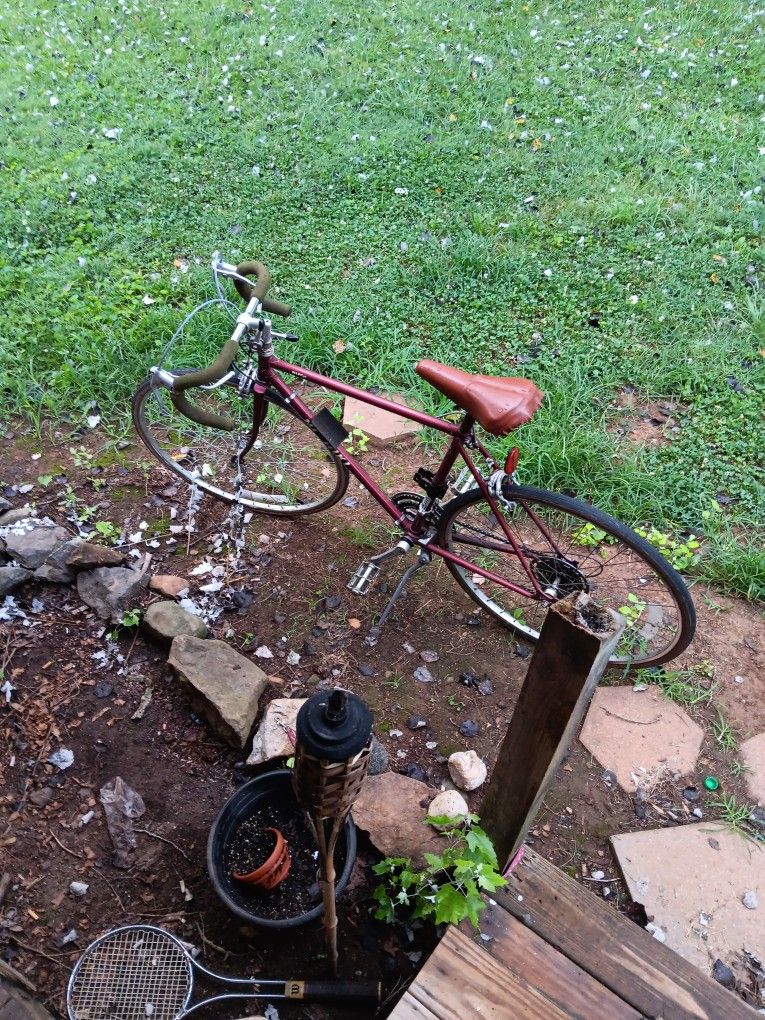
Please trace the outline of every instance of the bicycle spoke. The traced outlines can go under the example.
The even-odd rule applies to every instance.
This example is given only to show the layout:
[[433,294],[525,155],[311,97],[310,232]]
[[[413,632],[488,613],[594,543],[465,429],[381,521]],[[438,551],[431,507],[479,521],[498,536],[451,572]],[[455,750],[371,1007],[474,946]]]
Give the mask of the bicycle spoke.
[[[445,522],[442,540],[463,559],[527,590],[533,588],[521,557],[544,593],[554,599],[580,591],[588,591],[598,603],[622,614],[628,622],[616,658],[653,660],[677,643],[683,623],[674,593],[634,543],[589,521],[586,517],[563,509],[556,504],[566,500],[552,495],[549,504],[525,495],[536,490],[524,490],[517,501],[497,505],[517,547],[505,539],[502,527],[489,506],[478,494],[462,499],[461,509]],[[448,567],[479,604],[507,625],[533,639],[537,638],[550,603],[524,596],[453,563]]]

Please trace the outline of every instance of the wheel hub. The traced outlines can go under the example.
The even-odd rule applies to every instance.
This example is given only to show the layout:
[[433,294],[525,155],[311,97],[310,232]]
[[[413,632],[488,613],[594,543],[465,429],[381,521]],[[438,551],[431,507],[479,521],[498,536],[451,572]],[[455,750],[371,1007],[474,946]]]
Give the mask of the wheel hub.
[[571,594],[590,591],[587,580],[582,574],[574,563],[558,556],[543,556],[535,560],[531,565],[532,572],[546,594],[558,599],[564,598]]

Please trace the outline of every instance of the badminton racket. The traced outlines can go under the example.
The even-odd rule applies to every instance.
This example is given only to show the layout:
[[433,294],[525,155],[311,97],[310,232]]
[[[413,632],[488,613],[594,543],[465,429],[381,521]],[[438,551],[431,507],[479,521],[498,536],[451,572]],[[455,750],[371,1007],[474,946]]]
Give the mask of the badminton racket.
[[[74,967],[67,987],[67,1006],[70,1020],[180,1020],[211,1004],[244,999],[294,999],[310,1001],[380,1002],[380,985],[376,982],[360,982],[233,978],[214,973],[197,962],[177,938],[165,930],[150,925],[133,925],[115,929],[89,945]],[[195,973],[206,979],[238,989],[192,1003]]]

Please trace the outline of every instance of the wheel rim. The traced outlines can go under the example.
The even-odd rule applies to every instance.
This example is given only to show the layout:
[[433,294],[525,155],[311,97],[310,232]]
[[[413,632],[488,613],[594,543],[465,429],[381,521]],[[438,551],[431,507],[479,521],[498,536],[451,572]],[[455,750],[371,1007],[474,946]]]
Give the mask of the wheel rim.
[[210,391],[194,389],[191,398],[196,405],[234,420],[235,428],[230,432],[197,424],[178,412],[165,389],[148,387],[137,410],[137,424],[144,440],[161,462],[192,484],[213,496],[266,513],[306,513],[334,502],[343,493],[344,476],[337,458],[326,448],[318,435],[290,411],[269,400],[267,419],[261,427],[256,445],[239,462],[236,455],[246,442],[251,429],[252,399],[240,399],[232,386]]
[[[537,500],[523,498],[523,502],[540,519],[558,548],[554,548],[522,507],[512,503],[503,516],[541,586],[556,600],[577,591],[587,591],[599,604],[623,614],[628,623],[611,662],[639,665],[669,658],[682,633],[682,614],[676,598],[657,570],[629,543],[579,516]],[[458,509],[445,528],[446,547],[466,560],[530,590],[531,585],[510,544],[484,501],[478,501]],[[536,641],[550,603],[521,596],[455,564],[449,565],[461,583],[485,609],[516,631]],[[488,542],[495,548],[480,548],[475,542]]]

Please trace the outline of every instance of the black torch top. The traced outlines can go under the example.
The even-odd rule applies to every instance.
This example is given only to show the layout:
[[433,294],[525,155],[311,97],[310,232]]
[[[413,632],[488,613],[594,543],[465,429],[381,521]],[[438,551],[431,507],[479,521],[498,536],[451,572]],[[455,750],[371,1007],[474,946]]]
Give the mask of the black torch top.
[[296,724],[297,746],[316,758],[333,762],[339,762],[351,759],[367,746],[371,738],[373,720],[371,712],[362,699],[352,693],[336,688],[330,691],[319,691],[306,701],[299,711]]

